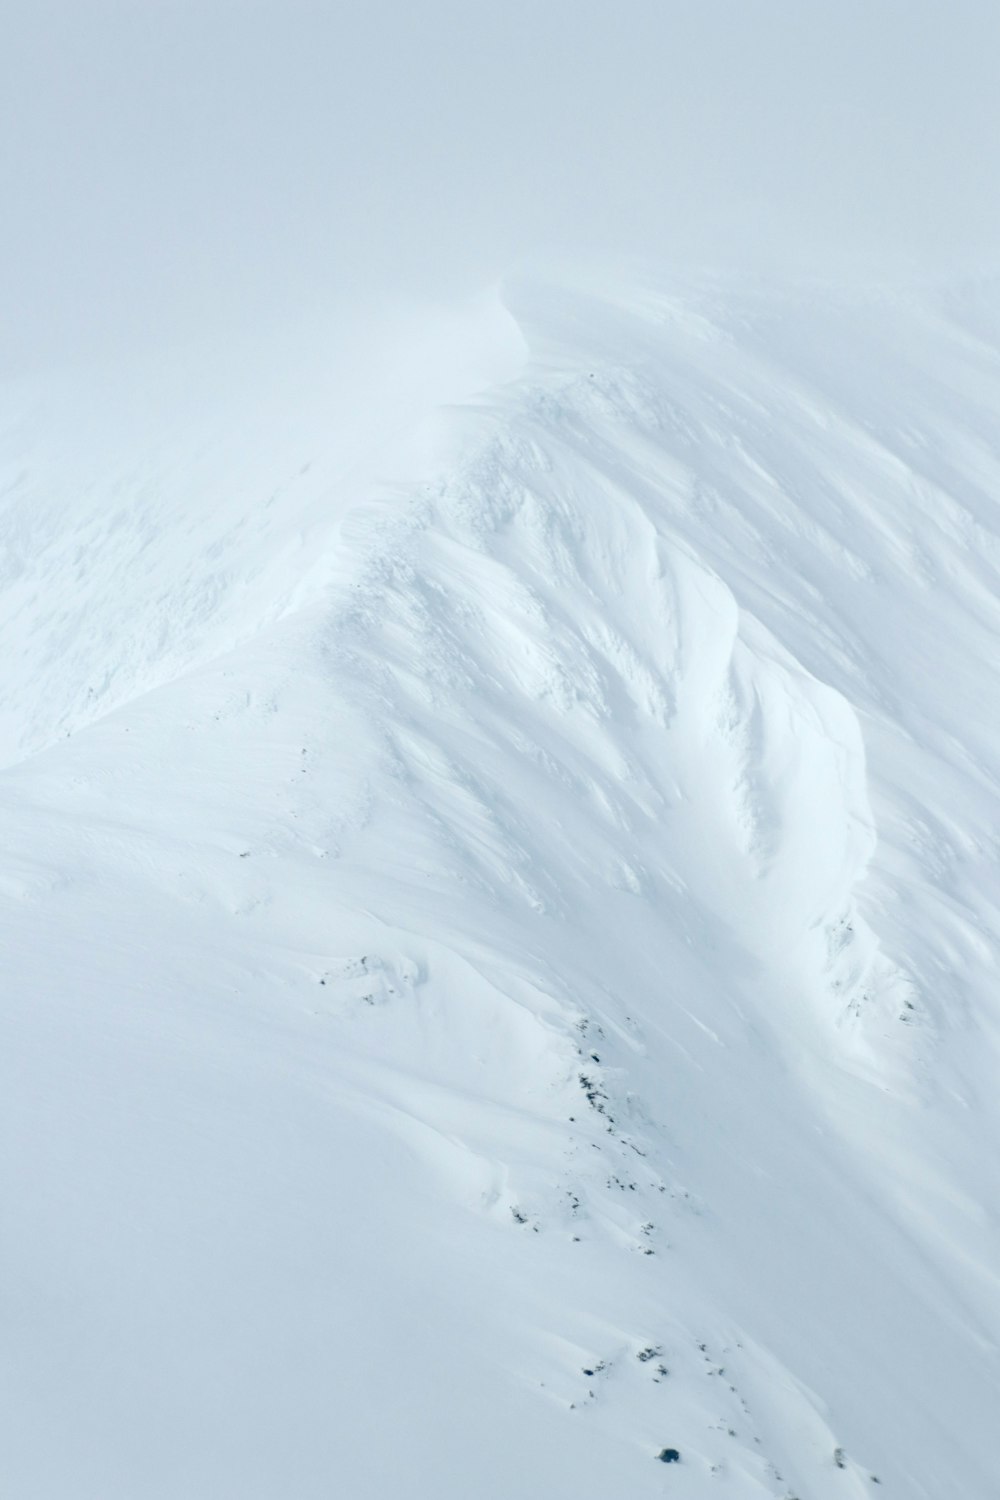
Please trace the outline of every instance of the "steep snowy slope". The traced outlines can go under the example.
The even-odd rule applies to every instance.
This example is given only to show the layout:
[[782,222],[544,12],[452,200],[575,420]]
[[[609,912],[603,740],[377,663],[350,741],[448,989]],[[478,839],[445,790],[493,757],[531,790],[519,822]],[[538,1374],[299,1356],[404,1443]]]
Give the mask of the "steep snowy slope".
[[[12,1494],[35,1497],[555,1497],[994,1497],[1000,1481],[994,1434],[1000,1379],[996,941],[1000,302],[992,286],[906,296],[695,285],[521,282],[504,297],[531,355],[516,378],[451,413],[436,473],[412,482],[342,482],[332,460],[270,436],[266,478],[231,420],[211,473],[236,475],[223,506],[189,431],[115,482],[115,525],[143,544],[157,588],[135,584],[135,547],[93,567],[112,528],[104,478],[82,511],[66,487],[37,531],[22,530],[3,614],[8,683],[8,766],[0,778],[5,1001],[4,1461]],[[9,461],[44,503],[37,447],[10,436]],[[78,673],[82,638],[89,676],[108,666],[98,706]],[[260,568],[246,596],[247,535]],[[323,474],[300,505],[296,475]]]

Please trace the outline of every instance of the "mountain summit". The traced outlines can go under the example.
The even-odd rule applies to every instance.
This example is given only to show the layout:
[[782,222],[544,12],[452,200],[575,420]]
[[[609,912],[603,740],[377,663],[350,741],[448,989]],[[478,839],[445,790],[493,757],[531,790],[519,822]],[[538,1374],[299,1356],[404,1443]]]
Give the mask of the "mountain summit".
[[[725,280],[520,277],[488,316],[488,350],[369,376],[357,451],[329,445],[340,398],[316,366],[262,388],[172,394],[169,421],[145,426],[79,376],[6,391],[1,430],[0,927],[4,956],[4,1470],[18,1500],[277,1500],[609,1500],[613,1497],[996,1500],[1000,1317],[1000,1013],[997,1002],[1000,642],[1000,291],[990,282],[897,291]],[[397,435],[439,401],[445,410],[414,446]]]

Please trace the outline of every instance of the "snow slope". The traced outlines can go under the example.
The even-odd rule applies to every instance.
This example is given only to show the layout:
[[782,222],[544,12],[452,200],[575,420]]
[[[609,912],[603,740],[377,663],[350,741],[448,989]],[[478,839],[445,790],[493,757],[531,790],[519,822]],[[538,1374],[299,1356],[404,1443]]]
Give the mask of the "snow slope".
[[[453,408],[435,427],[433,465],[408,455],[388,481],[331,441],[320,401],[292,425],[207,405],[116,468],[68,439],[56,464],[56,423],[7,401],[3,620],[6,769],[0,775],[4,992],[3,1466],[21,1500],[554,1497],[994,1497],[1000,1489],[996,939],[1000,294],[992,284],[896,293],[581,276],[508,285],[498,386]],[[462,385],[454,370],[415,391],[407,417]]]

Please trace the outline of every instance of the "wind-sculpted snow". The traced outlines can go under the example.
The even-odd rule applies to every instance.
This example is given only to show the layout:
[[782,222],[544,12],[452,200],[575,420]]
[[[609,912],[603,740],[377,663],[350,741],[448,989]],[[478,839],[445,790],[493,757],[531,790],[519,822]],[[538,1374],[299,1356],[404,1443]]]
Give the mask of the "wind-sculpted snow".
[[[990,288],[898,298],[721,287],[558,287],[530,282],[506,292],[533,359],[517,379],[449,414],[451,458],[430,478],[372,488],[344,515],[342,487],[325,520],[323,486],[261,527],[232,504],[204,552],[169,541],[184,570],[165,584],[163,629],[183,638],[183,671],[144,635],[124,649],[110,564],[108,614],[87,590],[89,629],[113,645],[112,712],[77,710],[72,734],[25,753],[59,696],[62,667],[30,658],[52,680],[6,696],[20,761],[3,772],[0,879],[10,1021],[4,1089],[15,1127],[4,1162],[13,1229],[3,1253],[9,1383],[4,1442],[18,1496],[447,1497],[750,1496],[992,1500],[998,1387],[995,763],[998,363]],[[248,531],[263,567],[243,620],[234,588],[202,624],[176,612],[245,562]],[[23,570],[40,579],[61,548],[88,546],[65,496],[49,531],[25,534]],[[129,490],[126,509],[163,573],[170,519]],[[50,641],[39,593],[13,604],[4,629]],[[60,563],[62,596],[44,605],[73,621],[82,607]]]

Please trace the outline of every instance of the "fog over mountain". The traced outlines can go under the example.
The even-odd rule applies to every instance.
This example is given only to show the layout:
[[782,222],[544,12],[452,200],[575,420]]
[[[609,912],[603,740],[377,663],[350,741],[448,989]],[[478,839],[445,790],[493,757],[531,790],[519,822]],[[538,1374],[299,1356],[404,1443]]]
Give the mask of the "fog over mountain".
[[0,182],[8,232],[2,239],[5,362],[178,334],[180,327],[255,320],[293,305],[337,314],[401,299],[447,301],[478,291],[525,257],[605,252],[734,267],[909,272],[927,267],[988,265],[996,247],[1000,106],[994,84],[1000,17],[980,0],[854,0],[801,4],[786,0],[629,0],[620,5],[517,0],[491,7],[444,3],[340,5],[262,0],[91,0],[14,4],[7,5],[0,61],[4,143]]
[[4,141],[0,403],[0,1144],[2,1343],[1,1489],[21,1500],[602,1500],[620,1496],[700,1500],[996,1500],[1000,1356],[999,892],[1000,281],[996,275],[999,22],[984,5],[749,3],[364,7],[85,2],[8,8],[0,57]]

